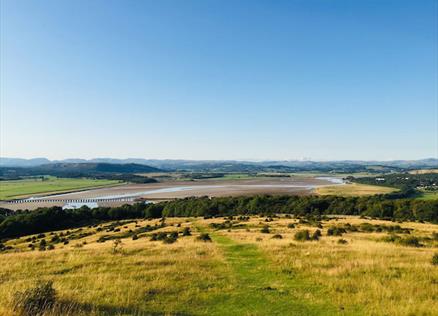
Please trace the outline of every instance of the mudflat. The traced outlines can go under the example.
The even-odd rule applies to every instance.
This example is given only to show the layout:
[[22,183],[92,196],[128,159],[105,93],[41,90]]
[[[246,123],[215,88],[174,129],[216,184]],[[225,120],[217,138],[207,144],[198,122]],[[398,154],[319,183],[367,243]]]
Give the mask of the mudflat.
[[[269,178],[233,180],[207,180],[185,181],[173,181],[149,184],[126,184],[104,188],[93,189],[62,194],[50,195],[39,195],[43,200],[17,204],[0,203],[0,207],[6,207],[12,209],[33,209],[44,206],[65,205],[64,200],[101,198],[105,199],[123,197],[138,199],[164,200],[196,196],[231,196],[261,194],[288,194],[295,195],[310,194],[314,188],[334,184],[330,179],[310,177],[291,177],[289,178]],[[98,204],[102,206],[113,206],[131,202],[129,201],[105,201]],[[51,199],[58,199],[61,201],[45,201],[44,198]]]

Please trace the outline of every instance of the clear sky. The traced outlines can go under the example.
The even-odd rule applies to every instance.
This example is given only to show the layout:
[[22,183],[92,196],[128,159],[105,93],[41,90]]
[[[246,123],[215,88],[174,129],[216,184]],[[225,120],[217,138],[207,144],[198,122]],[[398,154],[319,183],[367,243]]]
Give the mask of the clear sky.
[[351,159],[414,159],[438,156],[438,0],[433,0],[291,1],[220,0],[176,1],[108,0],[1,0],[1,62],[0,155],[8,157],[89,158],[94,157],[196,159],[298,159],[306,157],[316,160]]

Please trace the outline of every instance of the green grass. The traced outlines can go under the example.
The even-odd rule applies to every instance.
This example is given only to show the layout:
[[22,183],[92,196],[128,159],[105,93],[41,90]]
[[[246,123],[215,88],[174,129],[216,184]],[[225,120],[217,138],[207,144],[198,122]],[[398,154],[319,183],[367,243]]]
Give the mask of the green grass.
[[438,198],[438,192],[422,192],[418,199],[423,200],[437,200]]
[[248,243],[239,243],[225,236],[214,234],[213,241],[217,243],[229,265],[231,276],[235,287],[232,294],[223,302],[211,306],[212,310],[210,315],[327,315],[334,315],[337,313],[332,305],[328,302],[319,305],[296,297],[294,293],[301,292],[310,293],[314,294],[318,293],[318,287],[295,276],[283,273],[277,269],[273,265],[256,245]]
[[0,181],[0,200],[10,199],[29,196],[34,194],[49,193],[55,193],[78,190],[82,189],[106,186],[117,184],[121,182],[114,180],[97,180],[85,178],[65,178],[45,177],[43,181],[41,178],[31,178],[22,180],[4,181]]

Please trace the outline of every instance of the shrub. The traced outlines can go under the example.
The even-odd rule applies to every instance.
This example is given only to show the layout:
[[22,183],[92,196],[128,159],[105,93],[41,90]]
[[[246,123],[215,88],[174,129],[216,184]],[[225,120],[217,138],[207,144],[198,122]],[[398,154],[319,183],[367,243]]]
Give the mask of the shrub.
[[342,239],[340,239],[336,242],[339,244],[346,244],[349,242],[346,240],[341,238]]
[[158,234],[157,233],[153,233],[151,236],[150,240],[153,241],[157,241],[158,240],[157,237],[158,239]]
[[398,237],[400,236],[393,234],[391,234],[387,236],[382,239],[383,241],[388,242],[398,242],[401,238],[402,237]]
[[43,282],[39,281],[34,288],[27,289],[23,292],[15,292],[13,300],[13,307],[14,311],[18,312],[24,315],[42,315],[48,310],[52,308],[56,300],[56,292],[53,286],[53,282],[51,281]]
[[438,264],[438,253],[435,253],[432,258],[432,265],[433,265],[437,266]]
[[407,237],[407,238],[399,240],[399,244],[406,246],[415,247],[421,247],[423,246],[420,242],[418,238],[414,237]]
[[177,238],[171,235],[167,236],[164,240],[163,238],[163,243],[167,244],[171,244],[177,241]]
[[159,232],[156,237],[156,240],[162,240],[166,239],[167,235],[165,232]]
[[185,227],[182,232],[182,236],[189,236],[191,235],[191,231],[189,227]]
[[272,239],[282,239],[283,238],[281,234],[276,234],[272,236]]
[[312,235],[311,239],[314,240],[319,240],[319,239],[322,235],[320,230],[318,228]]
[[210,235],[206,233],[202,233],[197,237],[197,241],[198,240],[206,242],[210,242],[212,241],[210,236],[208,236]]
[[54,247],[51,243],[47,248],[47,250],[53,250],[54,248]]
[[263,227],[261,230],[261,233],[270,233],[270,230],[268,225],[266,225],[264,226]]
[[296,232],[294,236],[294,239],[298,241],[306,241],[310,240],[310,234],[308,230],[302,230],[297,232]]
[[138,238],[138,237],[135,233],[132,237],[132,240],[137,240]]
[[228,229],[233,227],[233,225],[231,221],[229,220],[227,220],[222,223],[210,223],[209,226],[215,229]]
[[291,223],[287,225],[287,227],[292,229],[295,228],[295,224]]
[[171,232],[169,235],[169,237],[176,239],[178,238],[178,232]]
[[96,241],[96,242],[101,243],[107,242],[105,241],[107,240],[106,236],[100,236]]
[[328,228],[327,233],[328,236],[342,236],[343,233],[346,233],[346,231],[345,229],[341,227],[332,226]]
[[46,244],[47,244],[45,240],[46,239],[42,239],[40,242],[39,246],[39,250],[42,251],[46,250]]

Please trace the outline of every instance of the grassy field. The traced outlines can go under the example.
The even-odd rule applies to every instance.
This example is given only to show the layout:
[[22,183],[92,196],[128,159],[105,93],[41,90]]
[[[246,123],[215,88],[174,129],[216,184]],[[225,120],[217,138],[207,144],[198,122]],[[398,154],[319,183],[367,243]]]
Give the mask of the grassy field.
[[425,174],[434,173],[438,173],[438,169],[421,169],[417,170],[413,170],[408,173],[415,174]]
[[397,189],[388,187],[368,185],[356,183],[350,183],[343,185],[327,186],[318,188],[314,191],[318,194],[323,195],[330,195],[351,196],[358,196],[380,194],[384,194],[392,192],[397,191]]
[[434,200],[438,199],[438,192],[429,192],[423,191],[419,197],[418,198],[422,200]]
[[30,196],[35,194],[68,192],[70,191],[98,187],[102,187],[120,183],[120,181],[112,180],[98,180],[83,178],[65,178],[45,177],[43,181],[41,178],[31,178],[23,180],[4,181],[0,181],[0,200],[18,198]]
[[[390,234],[384,231],[362,231],[361,225],[368,223],[380,228],[398,224],[389,222],[348,217],[323,220],[319,222],[282,217],[271,218],[261,217],[225,219],[169,218],[163,228],[158,220],[144,220],[109,223],[67,231],[47,233],[43,236],[28,236],[5,242],[12,248],[0,254],[0,315],[17,315],[12,308],[14,293],[32,287],[37,280],[52,280],[58,298],[52,314],[59,315],[306,315],[438,315],[438,268],[431,263],[432,255],[437,252],[438,241],[432,237],[438,226],[430,224],[404,223],[397,225],[410,229],[410,233],[396,231],[401,240],[416,236],[422,247],[411,247],[406,244],[382,241]],[[176,242],[169,244],[159,241],[151,241],[152,233],[180,231],[187,227],[191,229],[192,236],[179,236]],[[318,225],[323,235],[317,241],[298,241],[294,239],[296,233],[303,230],[316,231]],[[341,236],[327,236],[332,226],[343,227],[361,227],[359,231],[350,230]],[[43,238],[54,250],[30,250],[29,243],[39,247]],[[196,239],[202,233],[208,233],[213,241],[207,243]],[[260,232],[266,224],[269,228],[269,233]],[[121,244],[114,248],[116,239],[121,239]],[[55,241],[62,235],[64,242]]]

